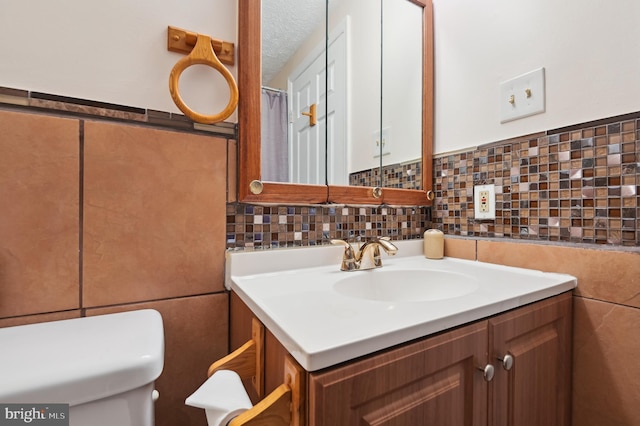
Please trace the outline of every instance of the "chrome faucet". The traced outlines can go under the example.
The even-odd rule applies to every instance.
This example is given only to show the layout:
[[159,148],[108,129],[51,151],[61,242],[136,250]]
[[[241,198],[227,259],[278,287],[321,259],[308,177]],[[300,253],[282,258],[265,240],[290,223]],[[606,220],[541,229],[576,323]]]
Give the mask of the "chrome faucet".
[[389,237],[380,237],[366,242],[360,246],[356,252],[352,245],[346,241],[337,239],[331,240],[331,244],[342,245],[345,247],[342,260],[341,269],[343,271],[366,270],[381,267],[382,263],[380,255],[380,246],[389,255],[396,255],[398,248],[391,243]]

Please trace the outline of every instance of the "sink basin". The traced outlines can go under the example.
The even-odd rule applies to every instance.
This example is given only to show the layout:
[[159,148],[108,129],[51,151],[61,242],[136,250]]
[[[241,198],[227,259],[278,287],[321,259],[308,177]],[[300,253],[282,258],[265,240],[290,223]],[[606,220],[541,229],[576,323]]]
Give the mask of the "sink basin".
[[339,267],[344,250],[337,246],[321,246],[310,248],[227,252],[226,287],[237,295],[306,371],[317,371],[403,343],[481,319],[571,290],[576,286],[576,279],[570,276],[447,257],[437,260],[427,259],[423,254],[423,240],[394,240],[399,252],[391,258],[384,258],[384,267],[371,270],[344,272]]
[[373,270],[348,273],[353,275],[345,277],[334,284],[334,290],[343,295],[356,298],[378,301],[393,302],[432,301],[449,299],[470,294],[478,289],[477,280],[471,276],[450,271],[432,270],[389,270],[377,269]]

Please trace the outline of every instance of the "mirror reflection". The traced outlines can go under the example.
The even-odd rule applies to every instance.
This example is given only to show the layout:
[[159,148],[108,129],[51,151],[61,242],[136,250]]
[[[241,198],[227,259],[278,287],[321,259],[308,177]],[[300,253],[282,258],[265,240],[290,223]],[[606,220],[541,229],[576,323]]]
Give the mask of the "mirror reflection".
[[[305,73],[305,68],[314,67],[324,71],[326,0],[310,0],[302,2],[294,0],[262,0],[262,127],[262,181],[326,184],[324,159],[325,145],[323,126],[317,116],[323,109],[318,106],[320,93],[324,94],[324,87],[318,87],[322,82],[311,80],[309,76],[313,69]],[[310,106],[316,104],[316,125],[294,130],[295,118],[299,127],[305,117],[308,123],[312,117],[300,114],[304,112],[310,114]],[[291,135],[295,130],[307,139],[303,145],[295,144]],[[303,87],[295,78],[301,74],[310,79]],[[293,96],[294,89],[298,91],[297,96]],[[320,75],[316,80],[325,80]]]
[[422,152],[423,74],[423,8],[407,0],[384,0],[382,4],[382,93],[381,136],[382,142],[381,171],[383,187],[401,187],[407,189],[422,189],[420,174]]
[[[328,8],[326,0],[262,0],[262,61],[263,65],[262,116],[262,177],[263,181],[341,185],[406,187],[419,190],[415,167],[420,163],[422,141],[422,8],[407,0],[330,0]],[[409,181],[413,177],[412,187],[400,182],[407,180],[407,166]]]

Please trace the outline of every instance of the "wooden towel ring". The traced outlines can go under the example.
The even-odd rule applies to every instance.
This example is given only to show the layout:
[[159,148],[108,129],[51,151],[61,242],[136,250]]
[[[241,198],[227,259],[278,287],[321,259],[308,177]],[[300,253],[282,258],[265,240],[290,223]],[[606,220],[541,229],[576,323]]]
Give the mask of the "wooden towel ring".
[[[169,79],[169,91],[177,107],[189,118],[195,122],[205,124],[211,124],[223,121],[231,115],[237,106],[239,96],[236,82],[229,70],[222,64],[216,55],[212,47],[212,42],[210,36],[199,34],[198,33],[196,43],[190,54],[178,61],[171,71]],[[230,92],[230,97],[229,102],[222,112],[211,115],[206,115],[198,113],[189,108],[182,99],[179,92],[179,80],[180,76],[185,69],[194,64],[198,64],[210,66],[222,74],[229,86]]]

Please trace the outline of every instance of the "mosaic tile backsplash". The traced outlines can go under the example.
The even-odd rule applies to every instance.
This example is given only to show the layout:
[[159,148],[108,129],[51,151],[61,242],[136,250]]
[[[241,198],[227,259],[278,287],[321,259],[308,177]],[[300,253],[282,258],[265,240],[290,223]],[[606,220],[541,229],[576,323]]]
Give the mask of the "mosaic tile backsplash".
[[394,240],[421,238],[426,226],[430,224],[430,207],[357,207],[335,206],[298,207],[286,206],[262,206],[242,204],[227,204],[227,248],[231,249],[250,248],[257,249],[328,244],[331,239],[343,239],[351,241],[358,241],[376,237],[389,237]]
[[382,166],[382,168],[377,168],[351,173],[349,177],[349,184],[353,186],[380,186],[380,176],[382,176],[383,187],[390,188],[417,189],[422,189],[422,162],[420,158],[416,160],[408,162]]
[[[625,246],[640,246],[640,114],[636,113],[584,125],[559,129],[480,147],[476,150],[448,155],[434,159],[434,188],[436,195],[433,214],[434,226],[449,234],[457,235],[603,244]],[[475,220],[474,215],[473,185],[494,183],[496,191],[496,220]]]

